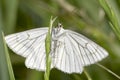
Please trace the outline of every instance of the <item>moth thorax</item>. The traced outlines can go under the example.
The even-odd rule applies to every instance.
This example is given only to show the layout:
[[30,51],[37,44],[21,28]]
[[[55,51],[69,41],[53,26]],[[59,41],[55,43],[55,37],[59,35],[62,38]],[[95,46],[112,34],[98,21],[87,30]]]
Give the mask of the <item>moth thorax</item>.
[[64,29],[61,27],[56,27],[58,28],[54,28],[53,33],[53,34],[55,37],[59,37],[60,35],[64,33]]

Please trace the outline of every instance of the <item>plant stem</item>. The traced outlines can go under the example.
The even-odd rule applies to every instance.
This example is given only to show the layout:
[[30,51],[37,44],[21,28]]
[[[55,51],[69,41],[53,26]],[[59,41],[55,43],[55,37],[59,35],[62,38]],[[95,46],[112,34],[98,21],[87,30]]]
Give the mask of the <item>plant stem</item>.
[[52,19],[52,18],[51,16],[50,23],[50,24],[47,35],[46,36],[45,43],[46,57],[46,68],[45,75],[44,76],[45,80],[49,80],[50,73],[51,63],[51,59],[49,55],[51,51],[51,37],[52,33],[51,35],[52,31],[52,27],[54,22],[56,18]]
[[88,79],[88,80],[92,80],[92,79],[86,70],[84,68],[84,72],[86,76]]
[[116,74],[112,71],[109,69],[98,63],[95,64],[97,65],[105,70],[120,80],[120,76]]

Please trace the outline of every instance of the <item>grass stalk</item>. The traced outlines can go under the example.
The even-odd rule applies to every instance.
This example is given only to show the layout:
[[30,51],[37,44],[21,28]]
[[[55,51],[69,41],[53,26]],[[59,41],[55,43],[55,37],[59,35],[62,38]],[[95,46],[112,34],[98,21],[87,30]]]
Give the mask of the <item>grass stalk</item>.
[[2,22],[4,22],[2,18],[2,9],[0,5],[0,80],[15,80],[13,72],[11,63],[7,48],[5,43],[4,36],[2,32],[3,31],[2,28],[4,27],[4,23]]
[[107,2],[110,0],[99,0],[100,5],[102,6],[104,10],[107,15],[107,17],[108,17],[110,22],[109,22],[111,27],[115,33],[116,35],[119,39],[120,41],[120,25],[119,20],[120,16],[118,14],[120,13],[117,13],[117,8],[115,11],[114,7],[116,7],[111,4]]
[[49,55],[51,51],[51,37],[52,33],[51,35],[52,31],[52,28],[53,24],[56,19],[57,18],[52,19],[52,16],[50,20],[50,25],[48,29],[48,32],[46,36],[45,43],[46,57],[46,68],[45,75],[44,76],[45,80],[49,80],[50,73],[51,63],[51,59]]
[[92,79],[87,71],[84,69],[84,73],[86,76],[88,80],[92,80]]
[[120,80],[120,76],[115,73],[109,69],[98,63],[95,64],[97,65],[105,70]]

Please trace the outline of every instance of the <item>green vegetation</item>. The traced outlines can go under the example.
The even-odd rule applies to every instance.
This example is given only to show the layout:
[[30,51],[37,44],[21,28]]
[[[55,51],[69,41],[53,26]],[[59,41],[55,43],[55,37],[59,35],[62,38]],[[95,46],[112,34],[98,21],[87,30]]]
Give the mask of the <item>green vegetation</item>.
[[52,19],[52,16],[50,20],[50,25],[48,31],[48,33],[45,40],[45,46],[46,50],[45,48],[46,52],[46,68],[45,75],[44,76],[45,80],[49,80],[50,73],[51,59],[49,55],[51,51],[51,35],[52,31],[51,33],[53,25],[53,24],[56,19],[57,18]]
[[[0,80],[44,80],[44,76],[46,79],[47,80],[49,76],[49,80],[119,80],[120,72],[119,67],[120,69],[120,60],[119,62],[120,56],[120,14],[120,1],[118,0],[0,0]],[[30,29],[49,26],[50,21],[49,21],[51,16],[57,16],[58,18],[57,17],[58,22],[62,23],[65,29],[68,29],[73,30],[86,36],[103,47],[104,48],[109,52],[109,56],[100,62],[98,62],[102,65],[95,64],[88,66],[85,67],[85,71],[81,74],[67,74],[56,69],[52,69],[49,74],[49,58],[48,61],[48,72],[37,71],[35,70],[27,69],[24,64],[25,60],[26,59],[14,53],[9,49],[7,51],[7,48],[4,42],[4,40],[2,32],[6,35],[17,32],[24,31]],[[50,35],[46,40],[47,45],[46,50],[47,54],[49,54],[49,49],[50,43],[49,45]],[[44,75],[46,73],[45,77]]]

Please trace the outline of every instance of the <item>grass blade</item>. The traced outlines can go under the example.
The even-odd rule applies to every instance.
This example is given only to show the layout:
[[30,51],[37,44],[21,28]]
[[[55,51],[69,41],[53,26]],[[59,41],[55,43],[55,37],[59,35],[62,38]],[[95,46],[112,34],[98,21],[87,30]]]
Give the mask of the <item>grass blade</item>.
[[97,65],[105,70],[120,80],[120,76],[119,76],[112,71],[102,65],[98,63],[95,64]]
[[5,70],[8,70],[8,74],[10,79],[8,80],[15,80],[13,71],[10,58],[8,52],[7,46],[6,46],[3,33],[2,34],[3,44],[4,50],[4,54],[6,55],[4,55],[6,60],[7,66],[6,64],[7,69]]
[[105,11],[110,21],[110,25],[113,30],[119,39],[120,39],[120,23],[119,20],[120,22],[119,18],[120,18],[119,14],[119,10],[115,9],[115,6],[112,4],[110,4],[109,0],[99,0],[99,1],[101,5]]
[[92,80],[92,79],[87,71],[84,69],[84,73],[86,76],[88,80]]
[[15,80],[12,68],[9,56],[8,52],[4,39],[2,32],[3,22],[2,23],[2,18],[1,7],[0,9],[0,80]]
[[45,42],[45,46],[46,54],[46,66],[45,77],[44,75],[45,79],[45,80],[49,80],[50,71],[51,63],[51,59],[49,55],[51,50],[51,37],[52,27],[54,22],[56,18],[52,19],[52,16],[50,20],[50,25],[48,31]]

